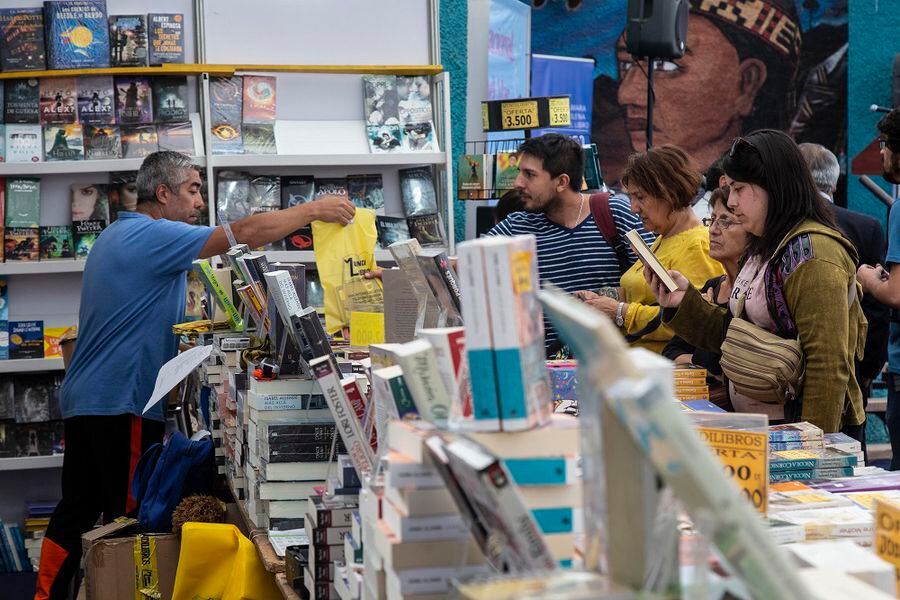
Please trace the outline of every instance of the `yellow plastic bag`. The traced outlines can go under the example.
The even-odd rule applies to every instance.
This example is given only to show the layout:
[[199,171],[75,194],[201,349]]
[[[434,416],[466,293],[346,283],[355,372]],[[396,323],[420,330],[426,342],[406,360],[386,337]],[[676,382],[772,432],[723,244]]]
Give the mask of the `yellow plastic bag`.
[[377,238],[374,210],[357,208],[353,223],[346,226],[318,221],[312,223],[316,265],[324,293],[326,329],[329,334],[334,334],[349,324],[349,315],[340,296],[341,287],[346,283],[355,280],[362,280],[365,272],[375,268],[374,251]]
[[175,581],[173,600],[280,600],[282,596],[274,581],[274,576],[266,571],[252,542],[240,533],[233,524],[193,523],[183,525],[179,561]]

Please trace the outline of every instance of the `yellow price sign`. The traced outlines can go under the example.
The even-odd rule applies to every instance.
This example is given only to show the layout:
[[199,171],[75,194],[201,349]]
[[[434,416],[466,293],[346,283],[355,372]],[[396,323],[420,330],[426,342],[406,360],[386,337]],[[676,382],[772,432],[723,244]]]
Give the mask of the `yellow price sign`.
[[531,291],[532,287],[531,272],[531,261],[533,255],[529,252],[521,251],[511,253],[511,270],[514,288],[516,294],[520,294]]
[[895,581],[897,594],[900,598],[900,506],[877,498],[874,503],[875,515],[875,538],[874,543],[876,555],[895,566]]
[[701,438],[714,452],[723,464],[725,469],[754,507],[762,514],[766,514],[768,497],[768,460],[767,453],[768,433],[730,429],[698,428]]
[[506,130],[511,129],[518,129],[535,128],[539,126],[538,109],[538,102],[530,99],[529,101],[511,102],[505,102],[501,104],[501,115],[502,129]]
[[359,348],[366,348],[372,344],[382,344],[385,340],[384,314],[380,313],[357,311],[350,312],[350,343],[352,347]]
[[487,102],[482,102],[481,107],[482,118],[483,130],[487,132],[490,128],[489,117],[489,110]]
[[566,126],[571,126],[570,98],[566,97],[561,98],[549,98],[548,102],[549,108],[549,113],[550,125],[555,127]]

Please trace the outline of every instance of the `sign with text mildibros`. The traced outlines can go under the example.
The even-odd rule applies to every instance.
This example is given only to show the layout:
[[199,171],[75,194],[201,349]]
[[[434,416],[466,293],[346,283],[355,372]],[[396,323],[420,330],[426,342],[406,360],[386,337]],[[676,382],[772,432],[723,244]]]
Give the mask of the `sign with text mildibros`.
[[765,515],[767,511],[768,489],[768,437],[766,433],[742,430],[701,427],[697,429],[704,442],[711,448],[722,463],[726,471],[745,496],[760,513]]

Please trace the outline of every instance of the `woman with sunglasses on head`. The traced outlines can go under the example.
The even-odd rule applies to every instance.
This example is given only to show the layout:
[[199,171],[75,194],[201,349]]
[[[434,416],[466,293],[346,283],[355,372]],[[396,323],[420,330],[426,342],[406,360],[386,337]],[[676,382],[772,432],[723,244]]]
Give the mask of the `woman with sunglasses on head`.
[[786,340],[798,340],[805,366],[805,375],[796,381],[797,390],[782,397],[751,399],[751,388],[745,385],[740,392],[731,381],[731,399],[737,412],[766,412],[771,420],[808,421],[828,432],[842,431],[859,440],[865,417],[860,390],[854,374],[854,357],[862,352],[867,326],[858,301],[859,292],[855,277],[856,249],[836,230],[830,209],[818,192],[801,153],[792,139],[781,131],[759,130],[743,138],[736,138],[723,165],[730,191],[728,205],[750,235],[746,256],[734,283],[728,309],[708,304],[681,273],[670,271],[679,289],[670,293],[656,276],[648,275],[648,282],[664,309],[663,320],[690,343],[708,350],[720,350],[731,328],[747,322]]
[[[719,307],[727,307],[734,281],[739,270],[739,262],[745,253],[749,239],[748,234],[727,205],[730,189],[727,185],[713,190],[709,197],[710,217],[704,219],[703,224],[709,229],[709,254],[711,258],[718,261],[725,269],[725,274],[709,279],[700,290],[701,295],[709,302]],[[666,346],[662,352],[663,356],[674,361],[676,365],[694,365],[707,369],[710,392],[710,401],[729,411],[734,410],[728,398],[728,391],[722,380],[722,372],[719,363],[721,354],[695,347],[677,334]]]
[[[631,199],[631,209],[641,220],[645,229],[659,236],[650,248],[665,267],[679,270],[693,283],[701,285],[710,278],[723,274],[722,265],[710,258],[708,232],[691,207],[700,185],[701,175],[685,152],[674,146],[661,146],[642,153],[632,154],[620,181]],[[643,275],[644,264],[637,260],[621,277],[621,294],[617,299],[587,291],[576,292],[577,296],[614,320],[626,335],[626,339],[635,345],[660,353],[673,336],[673,331],[661,323],[660,309]]]

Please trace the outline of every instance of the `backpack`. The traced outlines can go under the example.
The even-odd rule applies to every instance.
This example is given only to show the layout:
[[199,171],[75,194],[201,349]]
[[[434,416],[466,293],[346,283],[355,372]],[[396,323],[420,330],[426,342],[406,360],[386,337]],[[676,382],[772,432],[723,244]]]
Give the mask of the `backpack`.
[[600,192],[590,195],[590,211],[594,218],[599,231],[605,240],[615,252],[619,266],[620,276],[630,268],[632,263],[629,258],[625,243],[616,226],[609,204],[610,192]]
[[214,452],[212,438],[208,436],[198,440],[189,439],[179,431],[175,431],[164,444],[158,443],[151,446],[141,457],[136,467],[132,484],[132,493],[138,504],[138,520],[143,529],[150,532],[170,532],[172,513],[182,499],[193,494],[208,494],[212,488],[214,467]]

